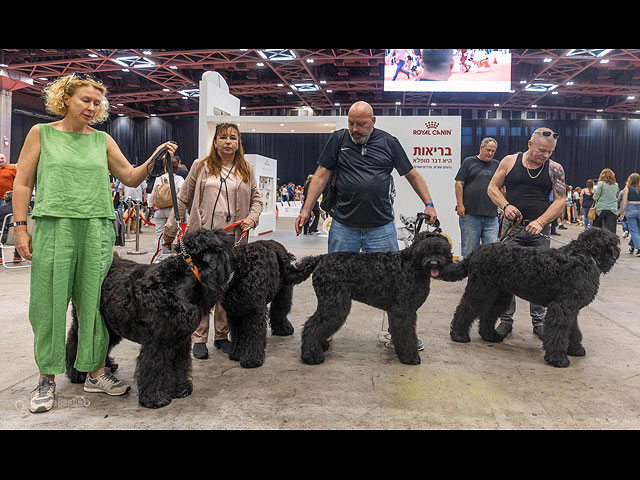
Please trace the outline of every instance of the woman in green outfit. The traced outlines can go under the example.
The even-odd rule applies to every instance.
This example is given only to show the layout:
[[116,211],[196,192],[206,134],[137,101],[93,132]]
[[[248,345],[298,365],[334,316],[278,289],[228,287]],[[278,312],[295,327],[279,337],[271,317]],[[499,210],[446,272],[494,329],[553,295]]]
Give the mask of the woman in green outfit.
[[616,181],[614,172],[610,169],[604,168],[599,177],[596,189],[593,196],[594,202],[596,202],[596,218],[594,221],[593,226],[607,229],[615,234],[617,226],[617,208],[618,210],[617,198],[619,189]]
[[[99,311],[101,285],[112,262],[114,238],[113,219],[115,218],[108,173],[110,172],[126,186],[139,186],[146,178],[151,159],[135,168],[128,162],[111,136],[89,126],[108,119],[108,104],[105,97],[106,89],[99,81],[85,75],[75,73],[58,79],[45,88],[44,95],[47,110],[64,118],[52,123],[35,125],[28,134],[19,157],[17,174],[14,184],[15,245],[22,258],[32,260],[29,315],[34,334],[34,355],[40,374],[38,385],[31,395],[30,410],[35,413],[49,410],[54,406],[55,375],[65,373],[65,350],[66,316],[70,297],[78,309],[79,326],[78,351],[75,366],[78,371],[89,372],[84,387],[85,391],[121,395],[129,391],[129,386],[104,370],[109,336]],[[32,238],[26,227],[27,213],[34,185],[37,190],[32,214],[35,224]],[[177,147],[167,142],[157,149],[167,146],[172,156]]]

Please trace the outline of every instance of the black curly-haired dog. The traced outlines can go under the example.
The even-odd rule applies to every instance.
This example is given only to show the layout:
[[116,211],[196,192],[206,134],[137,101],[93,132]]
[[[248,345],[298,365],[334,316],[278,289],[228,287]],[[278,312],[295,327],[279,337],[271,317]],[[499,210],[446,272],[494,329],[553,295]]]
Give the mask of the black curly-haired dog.
[[[168,405],[172,399],[186,397],[192,393],[193,387],[190,379],[191,367],[191,336],[200,322],[204,313],[209,312],[226,291],[232,270],[233,243],[223,231],[201,230],[186,235],[183,240],[187,252],[198,269],[201,281],[198,280],[181,256],[171,256],[156,264],[141,264],[130,260],[115,258],[102,286],[100,309],[110,336],[109,351],[124,338],[142,345],[136,363],[135,376],[140,406],[158,408]],[[72,324],[67,337],[66,354],[67,374],[72,383],[83,383],[87,373],[78,372],[73,366],[76,357],[78,322],[74,307]],[[113,362],[108,356],[105,367],[114,368]]]
[[[143,345],[137,360],[135,375],[140,405],[157,409],[168,404],[172,399],[191,395],[193,387],[189,378],[191,370],[190,337],[200,322],[203,314],[209,312],[219,300],[227,312],[231,333],[231,348],[229,357],[247,368],[261,366],[264,360],[267,317],[274,335],[292,335],[293,328],[287,317],[291,307],[293,285],[307,279],[312,270],[298,270],[292,263],[295,257],[276,241],[259,241],[235,247],[223,231],[200,230],[184,236],[185,249],[198,269],[202,281],[198,281],[181,256],[171,256],[157,264],[147,265],[115,257],[102,287],[101,312],[110,335],[109,351],[124,338]],[[76,371],[73,365],[76,357],[78,324],[74,309],[73,321],[67,340],[67,374],[73,383],[83,383],[87,374]],[[105,367],[118,368],[108,356]]]
[[292,305],[293,286],[309,278],[313,268],[313,264],[308,264],[303,268],[297,268],[292,262],[296,259],[281,243],[271,240],[263,240],[237,246],[233,254],[234,277],[225,295],[220,301],[227,314],[230,330],[231,343],[229,358],[240,363],[243,368],[254,368],[262,365],[265,358],[267,323],[269,322],[272,335],[285,336],[293,334],[294,329],[287,317]]
[[324,360],[324,353],[329,347],[328,338],[342,327],[350,311],[352,299],[383,310],[388,313],[389,331],[395,351],[402,363],[415,365],[420,363],[416,333],[417,311],[429,296],[431,278],[438,278],[440,271],[452,262],[450,244],[444,236],[433,232],[418,233],[411,246],[400,251],[384,253],[338,252],[302,259],[298,265],[302,268],[314,265],[312,281],[318,302],[316,311],[305,323],[302,334],[302,360],[309,364],[321,364]]
[[490,342],[501,342],[504,338],[494,329],[498,317],[508,309],[513,295],[547,308],[542,337],[545,361],[556,367],[568,367],[570,363],[568,356],[585,356],[585,350],[582,345],[582,335],[578,325],[578,315],[580,310],[592,302],[599,288],[600,275],[609,272],[620,254],[619,238],[608,230],[594,227],[580,234],[577,238],[561,248],[548,248],[544,249],[516,246],[500,243],[481,245],[459,263],[453,264],[442,272],[441,278],[446,281],[458,281],[468,276],[466,288],[452,320],[450,330],[451,338],[457,342],[470,342],[469,332],[474,319],[479,317],[479,333],[483,340]]

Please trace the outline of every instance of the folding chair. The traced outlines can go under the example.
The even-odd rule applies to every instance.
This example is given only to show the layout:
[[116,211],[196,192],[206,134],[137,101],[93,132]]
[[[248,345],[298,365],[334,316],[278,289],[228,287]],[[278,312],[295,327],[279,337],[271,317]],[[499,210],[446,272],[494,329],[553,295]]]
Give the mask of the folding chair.
[[[13,256],[15,249],[14,227],[7,228],[8,225],[13,222],[13,215],[10,214],[5,216],[2,226],[0,238],[0,248],[2,252],[2,256],[3,260],[2,263],[4,267],[9,269],[16,268],[26,268],[30,267],[31,263],[30,261],[24,259],[20,262],[13,262]],[[27,229],[30,234],[33,234],[34,221],[29,213],[27,217]],[[5,229],[7,230],[5,235]]]

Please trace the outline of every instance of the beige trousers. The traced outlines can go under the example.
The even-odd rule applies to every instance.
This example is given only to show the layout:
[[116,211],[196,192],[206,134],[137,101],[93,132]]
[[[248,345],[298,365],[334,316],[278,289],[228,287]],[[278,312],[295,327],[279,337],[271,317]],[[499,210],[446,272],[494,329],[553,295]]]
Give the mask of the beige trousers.
[[[228,335],[230,331],[228,323],[226,311],[222,307],[219,302],[215,304],[214,313],[214,340],[228,339]],[[210,314],[205,314],[196,330],[192,335],[192,343],[207,343],[209,334],[210,320]]]

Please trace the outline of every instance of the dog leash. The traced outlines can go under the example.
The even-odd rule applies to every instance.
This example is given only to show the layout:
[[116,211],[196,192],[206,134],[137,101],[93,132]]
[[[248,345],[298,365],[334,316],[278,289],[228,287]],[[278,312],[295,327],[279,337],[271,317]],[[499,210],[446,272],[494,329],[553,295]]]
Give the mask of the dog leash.
[[[243,222],[239,221],[235,223],[230,225],[225,228],[224,227],[224,231],[228,231],[238,226]],[[239,240],[234,243],[234,247],[237,247],[241,242],[248,232],[248,230],[244,232],[243,232]]]
[[[415,229],[414,235],[414,239],[420,231],[422,225],[425,220],[429,220],[431,217],[430,215],[420,212],[416,214],[417,223]],[[437,218],[433,225],[434,229],[435,227],[434,233],[441,233],[442,231],[440,228],[440,222]]]
[[[507,231],[502,234],[499,240],[502,243],[508,244],[514,239],[524,226],[524,224],[515,234],[511,235],[511,232],[518,226],[522,223],[523,219],[522,215],[518,214],[515,219],[515,221],[507,230]],[[503,217],[503,220],[507,217]]]

